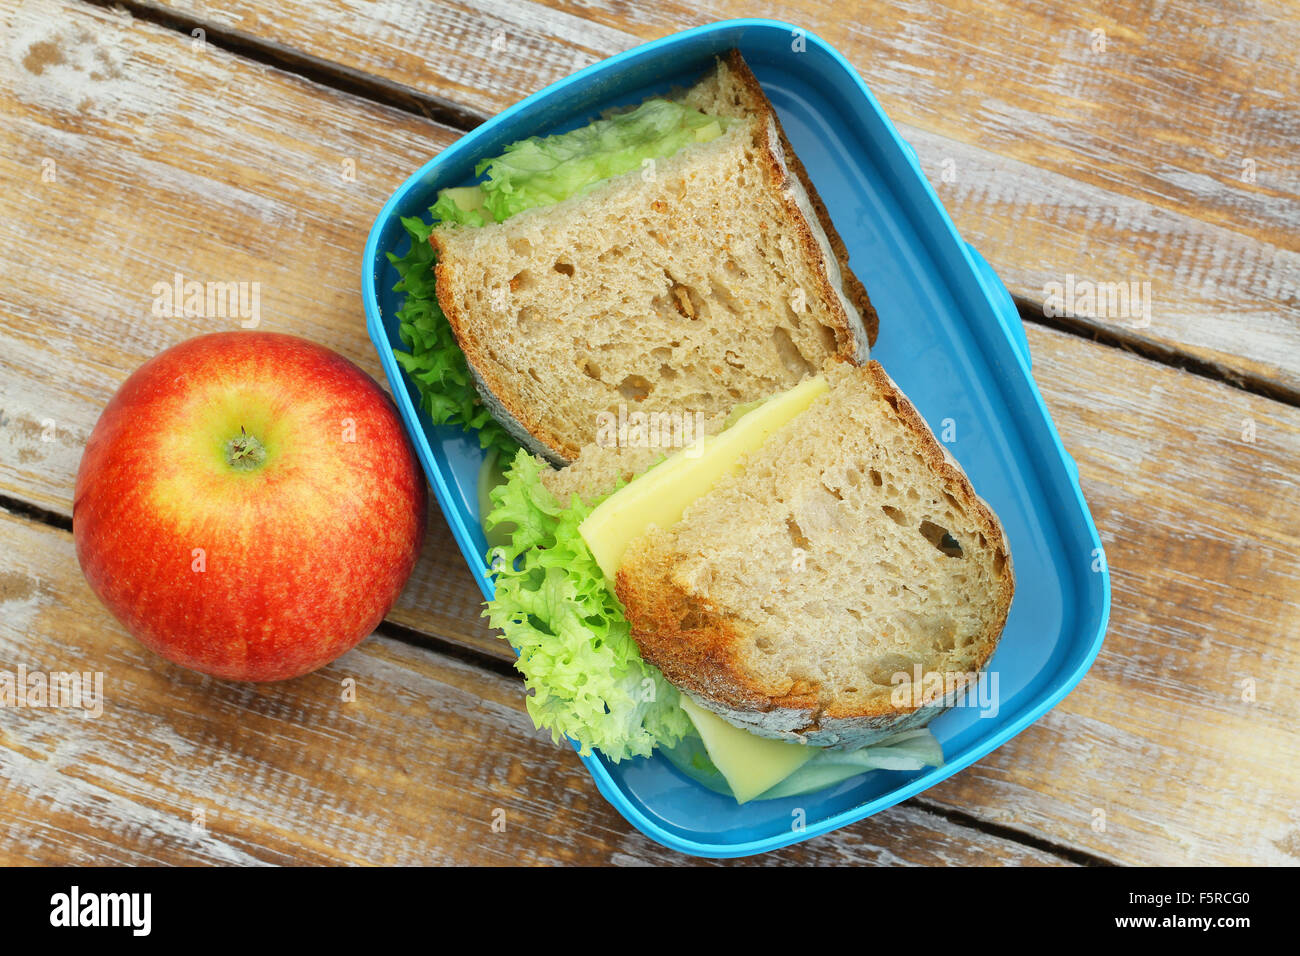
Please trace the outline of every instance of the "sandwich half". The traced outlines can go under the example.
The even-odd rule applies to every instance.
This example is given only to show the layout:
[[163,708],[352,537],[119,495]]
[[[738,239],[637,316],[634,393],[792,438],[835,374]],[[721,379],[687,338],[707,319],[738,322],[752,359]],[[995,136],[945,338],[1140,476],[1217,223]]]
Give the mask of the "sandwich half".
[[857,365],[867,361],[878,323],[865,289],[849,268],[844,244],[757,81],[737,51],[730,52],[700,82],[679,96],[653,100],[575,132],[525,140],[480,167],[488,176],[479,186],[447,191],[433,211],[442,216],[426,234],[437,263],[432,278],[438,312],[447,322],[483,405],[515,441],[556,465],[570,462],[594,439],[598,415],[623,409],[685,411],[705,417],[792,386],[834,357]]
[[[705,439],[645,468],[628,484],[607,449],[589,448],[567,469],[555,471],[521,453],[495,497],[491,524],[517,522],[497,564],[498,591],[487,612],[520,652],[535,720],[598,750],[601,734],[613,759],[673,746],[692,729],[676,714],[683,704],[753,736],[811,748],[855,751],[922,726],[953,702],[987,664],[1005,624],[1015,587],[1010,552],[1001,523],[917,412],[876,362],[860,367],[831,360],[820,374],[741,413],[711,421]],[[590,725],[620,724],[612,737],[607,726],[583,739]],[[567,678],[558,691],[554,676],[583,661]],[[610,654],[621,655],[614,673],[602,671]],[[606,699],[583,699],[588,688],[600,688]]]

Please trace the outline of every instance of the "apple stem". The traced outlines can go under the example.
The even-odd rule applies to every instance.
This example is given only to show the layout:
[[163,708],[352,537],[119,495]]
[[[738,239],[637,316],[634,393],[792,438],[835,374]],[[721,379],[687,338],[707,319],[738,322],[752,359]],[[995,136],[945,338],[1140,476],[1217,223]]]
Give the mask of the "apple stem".
[[259,440],[245,431],[241,425],[240,435],[227,442],[226,449],[226,458],[229,465],[234,468],[241,470],[252,470],[258,468],[264,463],[266,456],[266,451]]

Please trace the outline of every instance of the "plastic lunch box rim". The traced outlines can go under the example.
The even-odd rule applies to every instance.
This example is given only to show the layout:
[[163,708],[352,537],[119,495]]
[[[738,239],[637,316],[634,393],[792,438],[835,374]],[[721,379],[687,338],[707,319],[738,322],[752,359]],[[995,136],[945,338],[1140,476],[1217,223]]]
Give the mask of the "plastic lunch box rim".
[[[976,761],[1022,731],[1063,699],[1089,670],[1104,640],[1111,604],[1109,576],[1099,536],[1079,484],[1077,468],[1065,449],[1031,373],[1027,338],[1011,296],[984,258],[962,239],[920,168],[914,149],[903,139],[854,68],[836,49],[811,32],[782,21],[758,18],[717,21],[645,43],[593,64],[533,94],[490,119],[434,157],[412,175],[390,196],[373,224],[364,250],[363,293],[369,335],[376,348],[408,431],[412,435],[439,502],[463,554],[474,554],[467,527],[448,506],[452,494],[440,469],[434,467],[426,436],[390,347],[378,305],[375,264],[380,236],[405,194],[428,179],[435,169],[465,152],[521,112],[575,84],[586,82],[629,61],[707,34],[755,30],[778,30],[787,36],[800,35],[841,68],[888,133],[894,147],[902,152],[979,284],[1010,345],[1067,475],[1078,510],[1100,562],[1100,610],[1097,631],[1089,649],[1073,672],[1044,699],[955,762],[945,764],[938,776],[928,774],[877,799],[816,822],[798,833],[738,843],[703,843],[669,832],[641,812],[618,787],[595,755],[582,758],[602,795],[634,826],[664,846],[692,855],[717,858],[745,856],[776,849],[860,820],[921,792]],[[470,566],[486,593],[487,581],[482,568]]]

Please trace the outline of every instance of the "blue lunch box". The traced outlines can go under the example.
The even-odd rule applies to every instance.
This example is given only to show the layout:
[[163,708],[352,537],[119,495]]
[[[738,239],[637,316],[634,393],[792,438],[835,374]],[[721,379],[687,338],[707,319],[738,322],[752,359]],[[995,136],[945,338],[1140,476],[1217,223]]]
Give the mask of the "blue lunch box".
[[410,248],[400,216],[426,217],[439,188],[473,183],[475,164],[518,139],[580,127],[606,110],[692,84],[710,68],[716,55],[737,47],[755,72],[848,247],[852,268],[866,286],[881,323],[873,353],[965,468],[975,488],[1000,516],[1011,546],[1018,588],[1003,635],[987,671],[997,677],[995,707],[953,707],[931,723],[947,757],[944,766],[916,772],[874,770],[817,793],[740,805],[689,780],[660,755],[612,764],[598,754],[583,759],[601,793],[636,828],[666,847],[703,857],[737,857],[771,850],[853,823],[925,790],[1005,743],[1061,700],[1086,674],[1103,641],[1110,605],[1109,577],[1099,537],[1079,487],[1077,467],[1064,449],[1033,379],[1026,336],[1012,298],[984,259],[962,240],[907,145],[851,65],[824,41],[792,24],[745,18],[699,27],[627,50],[536,93],[470,132],[412,175],[385,204],[367,238],[362,281],[368,329],[411,438],[460,549],[486,598],[492,596],[475,485],[483,455],[475,437],[454,427],[433,427],[391,351],[402,346],[395,315],[403,297],[391,290],[399,277],[385,255]]

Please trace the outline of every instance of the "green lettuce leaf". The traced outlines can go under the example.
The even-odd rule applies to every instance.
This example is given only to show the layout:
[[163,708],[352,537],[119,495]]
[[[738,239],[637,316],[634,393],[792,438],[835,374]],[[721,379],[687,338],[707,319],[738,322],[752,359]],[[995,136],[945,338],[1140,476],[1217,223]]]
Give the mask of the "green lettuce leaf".
[[525,677],[528,710],[537,728],[549,729],[556,743],[566,735],[577,741],[584,756],[596,748],[612,761],[650,754],[656,746],[672,747],[693,729],[680,705],[677,690],[641,657],[620,605],[577,529],[591,509],[574,496],[569,506],[561,503],[540,482],[540,463],[521,449],[507,469],[505,482],[489,492],[494,508],[485,518],[486,529],[509,528],[509,542],[490,551],[497,592],[484,611],[492,626],[499,628],[519,655],[516,666]]
[[432,226],[415,217],[402,217],[402,224],[411,238],[411,248],[404,257],[387,254],[401,277],[393,289],[406,292],[405,301],[397,313],[400,338],[408,350],[394,349],[394,355],[419,392],[422,406],[434,425],[458,425],[467,430],[476,430],[481,447],[511,457],[520,446],[491,415],[482,403],[476,390],[464,355],[436,298],[435,253],[428,239]]
[[686,145],[713,140],[737,120],[710,116],[678,103],[663,99],[650,99],[628,113],[618,114],[567,133],[526,139],[507,146],[503,155],[480,162],[475,173],[488,175],[481,185],[484,205],[498,222],[526,209],[552,204],[577,195],[603,180],[645,168],[645,161],[671,156]]

